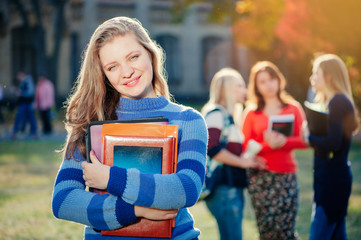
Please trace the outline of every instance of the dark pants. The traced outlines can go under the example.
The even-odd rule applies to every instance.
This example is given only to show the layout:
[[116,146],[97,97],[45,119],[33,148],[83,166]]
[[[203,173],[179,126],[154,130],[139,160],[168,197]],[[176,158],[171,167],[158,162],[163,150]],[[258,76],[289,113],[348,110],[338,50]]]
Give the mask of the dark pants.
[[42,130],[43,134],[51,134],[52,132],[51,115],[51,110],[49,109],[45,109],[47,110],[39,110],[40,116],[42,123]]
[[309,240],[347,240],[346,229],[346,222],[345,218],[342,219],[333,223],[328,223],[327,215],[326,214],[322,206],[317,206],[314,202],[313,208],[312,215],[312,221],[310,233]]
[[19,104],[15,119],[13,131],[13,135],[14,135],[20,130],[25,130],[27,122],[30,122],[30,134],[32,135],[36,135],[37,133],[37,122],[36,120],[32,103],[24,102]]

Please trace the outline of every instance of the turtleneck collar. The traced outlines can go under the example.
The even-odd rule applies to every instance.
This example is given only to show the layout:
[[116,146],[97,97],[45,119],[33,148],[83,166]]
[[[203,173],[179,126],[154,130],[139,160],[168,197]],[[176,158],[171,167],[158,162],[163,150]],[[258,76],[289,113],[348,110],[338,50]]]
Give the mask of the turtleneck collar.
[[118,110],[126,112],[147,111],[160,109],[166,106],[169,102],[167,99],[162,96],[158,96],[155,98],[145,98],[135,99],[125,98],[121,97],[119,103]]

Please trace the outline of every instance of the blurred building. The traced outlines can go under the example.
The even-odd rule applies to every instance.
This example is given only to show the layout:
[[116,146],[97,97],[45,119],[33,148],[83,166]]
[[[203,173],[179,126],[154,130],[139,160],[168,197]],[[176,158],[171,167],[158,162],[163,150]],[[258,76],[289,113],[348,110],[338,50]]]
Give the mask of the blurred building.
[[[222,24],[216,24],[208,22],[208,15],[212,7],[211,2],[197,3],[188,7],[182,19],[175,19],[173,12],[173,0],[70,0],[65,2],[63,13],[64,28],[59,47],[56,79],[54,80],[56,88],[56,94],[59,100],[65,99],[69,92],[78,74],[82,53],[91,35],[98,25],[110,18],[122,15],[139,19],[150,34],[163,48],[166,53],[166,67],[170,89],[176,99],[204,99],[208,97],[209,82],[214,73],[223,67],[229,66],[236,67],[243,75],[247,73],[247,53],[243,48],[235,47],[232,40],[230,25],[226,23]],[[35,19],[41,17],[45,36],[45,41],[46,51],[44,55],[48,55],[56,43],[56,16],[54,12],[56,1],[42,0],[37,1],[39,5],[39,11],[34,11],[33,1],[27,0],[17,0],[11,4],[5,0],[0,0],[0,19],[5,23],[6,29],[1,29],[0,44],[0,68],[1,76],[0,83],[8,86],[16,84],[16,72],[22,68],[35,75],[39,74],[43,66],[39,66],[39,51],[37,52],[27,35],[22,16],[16,4],[21,4],[28,15],[29,24],[35,28]]]

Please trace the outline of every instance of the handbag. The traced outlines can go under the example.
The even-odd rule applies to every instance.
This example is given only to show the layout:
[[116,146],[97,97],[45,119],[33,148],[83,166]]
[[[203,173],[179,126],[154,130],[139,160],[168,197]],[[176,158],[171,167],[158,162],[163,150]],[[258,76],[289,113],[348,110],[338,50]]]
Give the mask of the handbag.
[[[206,170],[205,178],[201,191],[198,201],[205,200],[211,196],[214,189],[218,186],[221,181],[223,177],[223,170],[224,166],[223,163],[211,158],[207,155]],[[221,145],[226,146],[227,142],[228,130],[231,123],[229,115],[222,107],[216,107],[216,108],[207,113],[206,115],[210,114],[210,113],[215,111],[219,111],[222,113],[224,120],[224,126],[221,133],[220,141]]]

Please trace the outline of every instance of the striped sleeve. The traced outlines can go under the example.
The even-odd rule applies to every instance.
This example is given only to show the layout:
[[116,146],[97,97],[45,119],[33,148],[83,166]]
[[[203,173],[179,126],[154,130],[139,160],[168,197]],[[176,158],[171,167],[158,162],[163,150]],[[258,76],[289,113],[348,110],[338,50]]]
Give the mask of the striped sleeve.
[[87,225],[99,230],[110,230],[119,228],[132,223],[137,219],[134,213],[134,206],[125,202],[119,197],[113,196],[109,194],[101,194],[85,191],[85,186],[81,164],[81,162],[85,160],[78,150],[74,154],[74,159],[65,159],[61,166],[56,179],[53,193],[52,206],[52,210],[55,217],[80,223]]
[[221,144],[220,140],[223,126],[224,126],[224,118],[221,112],[219,111],[215,111],[208,113],[205,117],[205,119],[208,129],[209,140],[208,145],[208,154],[211,158],[218,154],[221,150],[225,148],[226,146]]
[[206,125],[204,119],[199,113],[192,109],[189,109],[180,113],[180,117],[175,121],[179,128],[179,137],[177,167],[177,173],[165,175],[157,174],[147,174],[139,172],[137,169],[124,169],[112,166],[110,176],[107,190],[112,194],[122,197],[126,202],[131,204],[162,209],[177,209],[194,205],[197,201],[204,180],[207,144],[208,137]]

